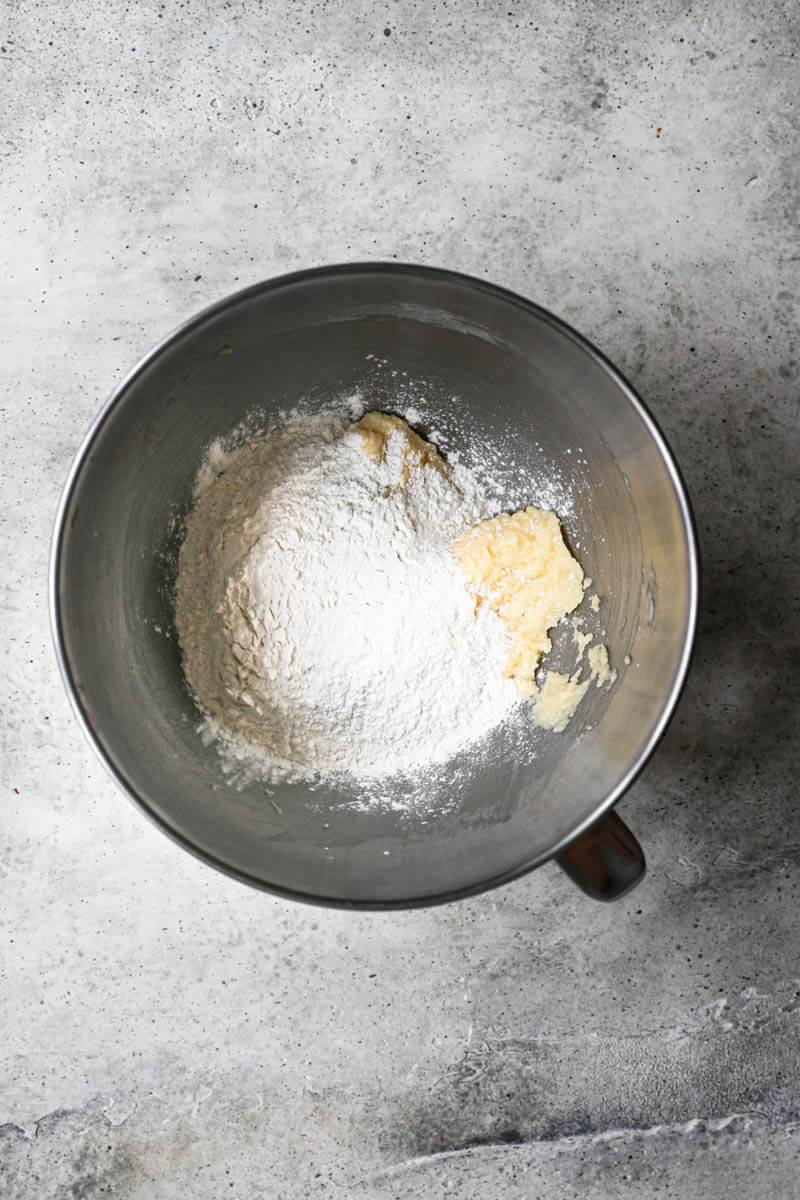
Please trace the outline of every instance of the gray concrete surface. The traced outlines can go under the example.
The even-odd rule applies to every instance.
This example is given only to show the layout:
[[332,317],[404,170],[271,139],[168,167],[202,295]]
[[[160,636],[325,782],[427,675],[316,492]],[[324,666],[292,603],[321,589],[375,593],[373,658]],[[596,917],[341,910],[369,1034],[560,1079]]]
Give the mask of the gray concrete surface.
[[[798,7],[789,3],[459,3],[115,3],[10,3],[0,15],[0,199],[2,251],[2,739],[0,1191],[4,1198],[419,1197],[788,1197],[800,1195],[800,841],[797,786],[800,575],[798,568]],[[58,681],[48,631],[45,578],[49,536],[61,485],[82,434],[109,390],[159,336],[209,301],[273,273],[336,260],[393,257],[469,270],[529,295],[574,322],[628,372],[664,426],[683,466],[696,507],[706,569],[701,634],[690,684],[661,750],[620,807],[647,847],[651,873],[641,889],[613,907],[592,906],[551,866],[495,893],[437,910],[388,916],[315,911],[251,892],[193,861],[151,828],[115,790],[85,744]]]

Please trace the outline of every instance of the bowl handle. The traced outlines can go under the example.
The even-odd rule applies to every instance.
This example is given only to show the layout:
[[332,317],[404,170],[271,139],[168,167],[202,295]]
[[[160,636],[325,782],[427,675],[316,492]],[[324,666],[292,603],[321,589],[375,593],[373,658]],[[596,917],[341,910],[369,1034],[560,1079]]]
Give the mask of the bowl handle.
[[556,861],[575,883],[591,898],[603,901],[616,900],[634,888],[644,876],[646,870],[645,857],[641,846],[626,825],[612,810],[601,817],[584,833],[556,857]]

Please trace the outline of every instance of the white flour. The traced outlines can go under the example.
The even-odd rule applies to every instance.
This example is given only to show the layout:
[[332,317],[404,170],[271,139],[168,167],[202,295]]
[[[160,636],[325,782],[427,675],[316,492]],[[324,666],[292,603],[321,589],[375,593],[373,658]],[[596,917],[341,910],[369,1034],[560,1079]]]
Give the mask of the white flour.
[[228,454],[214,446],[198,481],[198,492],[179,560],[176,619],[188,681],[213,733],[222,740],[227,755],[265,779],[339,772],[373,778],[444,760],[497,725],[519,699],[513,684],[502,676],[507,640],[498,618],[484,609],[478,615],[459,568],[446,549],[455,536],[490,513],[474,477],[456,466],[449,480],[435,470],[415,471],[402,489],[402,438],[392,437],[385,461],[378,463],[363,452],[359,435],[344,431],[353,416],[328,414],[296,420],[252,444]]

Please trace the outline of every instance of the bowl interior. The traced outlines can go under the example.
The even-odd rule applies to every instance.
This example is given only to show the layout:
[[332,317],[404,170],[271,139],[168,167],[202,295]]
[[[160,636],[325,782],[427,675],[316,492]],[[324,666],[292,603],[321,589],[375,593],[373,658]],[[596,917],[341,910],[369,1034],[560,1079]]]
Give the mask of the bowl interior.
[[[54,618],[63,664],[85,726],[120,782],[169,832],[214,863],[255,883],[338,903],[413,903],[447,896],[506,878],[546,858],[617,796],[658,737],[684,671],[694,621],[694,550],[685,502],[671,462],[648,418],[619,376],[570,331],[533,306],[461,277],[418,269],[364,267],[313,272],[251,289],[195,319],[155,351],[124,384],[95,427],[68,485],[54,557]],[[598,615],[586,608],[587,627],[606,643],[620,678],[612,688],[592,689],[565,734],[537,734],[518,721],[494,732],[477,763],[473,754],[451,762],[428,781],[421,801],[418,780],[393,781],[388,804],[367,804],[353,787],[231,786],[213,749],[197,733],[198,716],[183,679],[171,608],[176,552],[197,468],[211,439],[228,433],[256,407],[271,417],[301,400],[310,409],[359,390],[369,408],[418,409],[421,429],[484,470],[488,448],[509,508],[530,503],[555,504],[569,541],[602,599]],[[569,667],[575,651],[565,630],[556,641],[554,662]]]

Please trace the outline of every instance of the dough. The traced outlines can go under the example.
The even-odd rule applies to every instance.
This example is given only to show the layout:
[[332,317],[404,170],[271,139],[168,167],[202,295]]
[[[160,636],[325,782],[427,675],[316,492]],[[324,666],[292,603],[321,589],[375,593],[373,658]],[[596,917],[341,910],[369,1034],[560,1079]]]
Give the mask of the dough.
[[530,697],[538,693],[535,676],[542,655],[551,649],[549,630],[578,606],[583,598],[583,570],[565,545],[557,516],[553,512],[530,507],[514,514],[503,514],[480,523],[453,542],[452,551],[476,594],[496,612],[507,628],[510,644],[506,670],[523,696]]

